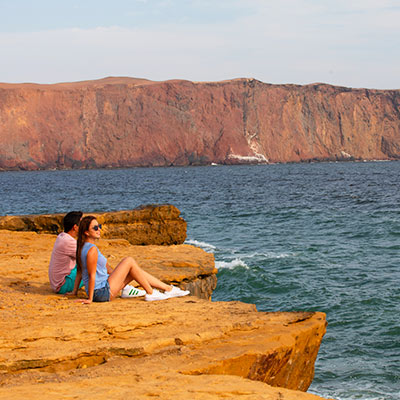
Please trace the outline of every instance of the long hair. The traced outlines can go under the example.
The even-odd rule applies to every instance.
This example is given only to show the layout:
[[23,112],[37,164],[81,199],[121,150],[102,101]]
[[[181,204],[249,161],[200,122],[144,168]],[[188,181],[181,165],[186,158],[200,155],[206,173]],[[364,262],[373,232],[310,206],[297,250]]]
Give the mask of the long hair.
[[77,268],[78,271],[82,271],[82,266],[81,255],[83,246],[86,240],[85,233],[85,232],[89,230],[89,227],[91,223],[97,217],[91,216],[87,216],[83,218],[82,217],[81,223],[80,221],[79,228],[77,242],[76,258]]

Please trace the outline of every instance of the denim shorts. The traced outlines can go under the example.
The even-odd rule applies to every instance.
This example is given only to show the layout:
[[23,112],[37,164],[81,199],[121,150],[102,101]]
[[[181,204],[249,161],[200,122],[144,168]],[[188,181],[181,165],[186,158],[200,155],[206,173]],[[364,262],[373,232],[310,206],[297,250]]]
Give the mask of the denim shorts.
[[108,281],[106,281],[105,286],[101,288],[97,289],[94,290],[93,301],[94,302],[106,302],[110,301],[110,287]]

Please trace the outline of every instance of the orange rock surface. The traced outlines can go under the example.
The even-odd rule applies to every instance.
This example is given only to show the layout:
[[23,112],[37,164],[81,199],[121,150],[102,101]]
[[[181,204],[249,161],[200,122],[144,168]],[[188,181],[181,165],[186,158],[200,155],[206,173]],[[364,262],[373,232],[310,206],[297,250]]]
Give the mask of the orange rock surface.
[[[0,231],[0,399],[68,399],[72,398],[123,399],[146,399],[150,398],[171,399],[284,399],[315,400],[321,398],[298,390],[306,391],[313,377],[315,359],[326,328],[325,315],[317,312],[277,313],[258,313],[253,305],[236,302],[212,302],[192,296],[148,303],[140,299],[118,299],[109,303],[96,303],[86,306],[66,297],[53,294],[47,281],[47,267],[54,239],[53,235],[24,232]],[[191,246],[133,246],[123,239],[100,240],[99,246],[113,266],[125,254],[135,255],[143,267],[164,280],[182,283],[193,270],[200,271],[206,268],[200,254],[206,253]],[[192,256],[192,265],[186,261],[188,254]]]
[[[143,205],[133,210],[99,213],[84,213],[96,216],[100,224],[103,224],[102,237],[107,238],[123,238],[135,245],[163,245],[182,244],[186,238],[186,221],[180,215],[180,211],[172,205],[164,204],[166,205]],[[63,231],[62,220],[65,214],[50,214],[48,215],[0,216],[0,229],[4,229],[14,231],[32,231],[42,233],[59,233]]]
[[229,164],[238,163],[293,162],[315,160],[400,159],[400,90],[386,90],[352,89],[321,84],[305,85],[271,85],[252,79],[243,79],[202,83],[178,80],[155,82],[130,78],[107,78],[102,80],[50,85],[22,84],[0,84],[0,169],[34,169],[191,165],[216,163]]

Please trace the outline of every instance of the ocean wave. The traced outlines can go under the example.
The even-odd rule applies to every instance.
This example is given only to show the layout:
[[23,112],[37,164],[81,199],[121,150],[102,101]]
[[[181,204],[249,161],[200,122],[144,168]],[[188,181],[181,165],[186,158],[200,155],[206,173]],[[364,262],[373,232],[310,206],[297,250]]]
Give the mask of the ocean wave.
[[[320,396],[324,398],[334,398],[337,400],[353,400],[360,399],[360,398],[357,391],[354,395],[347,396],[337,395],[331,393],[317,392],[311,390],[311,392],[309,389],[308,393],[313,394]],[[389,397],[385,397],[388,396],[387,394],[381,394],[383,395],[379,395],[375,396],[373,395],[365,397],[362,397],[362,400],[384,400],[397,399],[390,394],[389,395]],[[360,392],[362,392],[363,388],[360,388]]]
[[215,264],[217,269],[233,269],[239,267],[246,268],[244,269],[249,269],[249,267],[244,261],[239,258],[236,258],[230,261],[216,261]]
[[[320,396],[324,398],[333,398],[339,400],[354,400],[358,399],[367,400],[396,400],[399,398],[394,392],[390,393],[384,388],[379,388],[377,382],[366,382],[361,386],[357,385],[350,387],[334,388],[329,389],[327,388],[318,388],[318,384],[308,390],[308,393],[314,394]],[[360,393],[363,393],[362,397],[359,396]]]
[[199,241],[192,239],[187,239],[186,241],[185,239],[185,244],[189,244],[194,246],[199,247],[208,252],[209,252],[213,253],[216,249],[216,247],[211,244],[205,242]]
[[249,258],[259,257],[263,257],[269,259],[280,259],[285,258],[292,257],[295,255],[294,253],[286,252],[281,253],[277,252],[255,252],[245,256]]

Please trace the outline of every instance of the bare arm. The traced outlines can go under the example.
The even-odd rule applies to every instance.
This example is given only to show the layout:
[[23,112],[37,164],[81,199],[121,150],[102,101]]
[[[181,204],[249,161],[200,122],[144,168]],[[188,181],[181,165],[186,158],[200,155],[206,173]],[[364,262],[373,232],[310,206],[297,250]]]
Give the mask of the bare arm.
[[74,288],[71,295],[76,296],[78,291],[79,287],[82,277],[82,272],[81,270],[77,270],[77,272],[74,284]]
[[110,266],[108,262],[107,262],[106,266],[107,270],[107,273],[110,275],[113,271],[114,269]]

